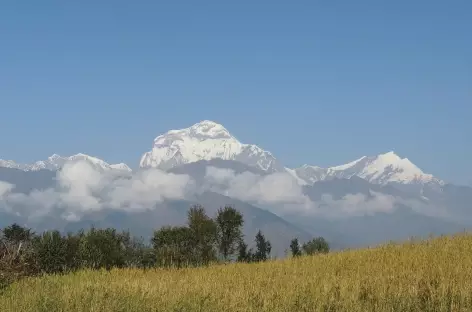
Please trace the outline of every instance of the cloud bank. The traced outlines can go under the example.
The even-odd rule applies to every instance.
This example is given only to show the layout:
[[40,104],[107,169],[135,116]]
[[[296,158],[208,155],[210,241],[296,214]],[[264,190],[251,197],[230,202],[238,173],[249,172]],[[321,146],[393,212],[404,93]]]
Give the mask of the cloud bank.
[[393,213],[401,206],[405,206],[420,214],[436,217],[451,219],[452,217],[446,209],[413,199],[406,199],[370,190],[368,196],[362,193],[348,194],[339,199],[335,198],[330,194],[323,194],[320,200],[311,200],[303,191],[303,187],[297,183],[296,179],[288,173],[276,173],[262,176],[247,172],[236,174],[233,170],[213,167],[207,167],[204,188],[235,198],[255,204],[282,216],[297,214],[312,217],[316,216],[323,217],[343,218],[356,216],[373,215],[377,213]]
[[248,172],[244,172],[240,174],[235,174],[233,170],[229,169],[224,169],[213,167],[208,167],[206,173],[205,179],[208,187],[210,189],[241,200],[257,202],[261,204],[286,203],[301,203],[309,199],[303,193],[301,188],[289,174],[285,173],[274,173],[269,175],[261,176]]
[[[207,167],[203,185],[198,185],[190,175],[169,173],[156,169],[151,169],[140,171],[128,176],[119,176],[115,172],[100,170],[86,161],[67,162],[57,174],[55,186],[44,190],[35,190],[27,194],[13,192],[14,185],[0,181],[0,210],[15,215],[28,218],[28,220],[37,219],[57,213],[61,218],[71,222],[80,220],[85,214],[106,209],[134,212],[157,208],[159,203],[168,200],[190,199],[195,193],[208,190],[260,206],[281,216],[289,214],[303,214],[313,216],[352,216],[370,214],[380,212],[389,213],[395,211],[397,202],[415,206],[415,202],[406,202],[386,194],[372,192],[368,198],[362,194],[349,194],[340,199],[334,199],[330,194],[324,194],[319,201],[313,201],[304,193],[303,189],[289,173],[276,173],[262,176],[247,172],[236,174],[233,170],[211,167]],[[417,205],[417,209],[425,210],[424,206]]]
[[312,201],[308,196],[304,194],[303,189],[291,175],[287,173],[278,173],[262,176],[247,172],[236,174],[232,170],[212,167],[207,167],[206,180],[210,189],[223,194],[259,205],[280,215],[293,214],[303,214],[311,216],[323,216],[338,217],[357,216],[369,214],[374,214],[380,212],[389,213],[395,210],[398,199],[393,196],[371,191],[369,198],[363,194],[348,194],[340,199],[334,199],[332,195],[328,194],[323,194],[320,201]]
[[184,199],[186,195],[192,189],[193,183],[192,179],[186,175],[177,175],[157,170],[146,170],[130,176],[121,177],[110,171],[101,171],[94,167],[86,161],[78,161],[65,164],[63,168],[57,174],[55,187],[44,190],[34,190],[28,194],[18,193],[11,193],[14,185],[4,182],[0,182],[0,199],[3,209],[7,212],[33,219],[46,216],[59,210],[63,211],[62,217],[69,221],[78,221],[85,213],[107,209],[112,209],[136,212],[152,208],[157,204],[165,200]]

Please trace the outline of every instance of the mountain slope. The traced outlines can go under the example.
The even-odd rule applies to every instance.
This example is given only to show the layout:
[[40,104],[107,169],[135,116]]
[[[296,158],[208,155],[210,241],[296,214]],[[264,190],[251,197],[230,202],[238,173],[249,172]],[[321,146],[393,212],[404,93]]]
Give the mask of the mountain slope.
[[188,128],[177,130],[171,130],[155,138],[151,151],[145,153],[142,157],[140,163],[140,168],[158,168],[166,170],[202,160],[220,159],[237,161],[257,168],[269,173],[286,171],[294,177],[299,184],[312,184],[318,181],[334,178],[349,178],[356,176],[376,184],[398,183],[405,184],[431,184],[443,185],[444,182],[424,172],[406,158],[402,158],[392,152],[374,156],[365,156],[346,164],[327,168],[307,165],[294,169],[286,168],[269,152],[255,145],[241,143],[220,124],[208,120],[204,120]]
[[299,178],[310,184],[327,179],[336,178],[349,178],[356,176],[364,179],[372,183],[379,184],[386,184],[391,182],[405,184],[425,184],[430,183],[442,185],[444,182],[434,177],[433,175],[425,173],[410,161],[409,159],[400,157],[392,151],[387,153],[376,156],[365,156],[346,164],[334,167],[324,168],[313,166],[305,165],[294,170]]
[[443,235],[456,233],[471,229],[470,225],[451,221],[436,217],[424,215],[416,212],[410,208],[399,204],[393,212],[380,212],[373,214],[340,218],[322,218],[304,215],[282,215],[284,219],[311,232],[315,236],[322,236],[328,240],[331,244],[341,248],[354,248],[371,246],[391,241],[401,241],[406,240],[412,237],[420,238],[426,238],[430,235]]
[[[252,240],[257,229],[262,229],[274,244],[274,250],[280,255],[287,246],[291,237],[297,236],[304,240],[310,235],[323,236],[329,240],[333,247],[349,247],[376,243],[384,240],[406,238],[410,235],[427,235],[431,233],[450,233],[472,224],[469,207],[472,197],[472,188],[446,185],[441,193],[425,187],[424,200],[420,195],[402,191],[391,185],[376,185],[356,176],[346,179],[333,178],[302,187],[303,193],[314,203],[309,210],[292,209],[290,205],[280,204],[273,202],[264,205],[225,196],[220,192],[197,192],[181,201],[156,202],[156,206],[150,205],[146,211],[129,209],[135,204],[132,200],[119,209],[113,209],[89,210],[79,222],[72,222],[64,217],[62,208],[52,209],[48,215],[36,220],[28,218],[28,213],[37,210],[37,202],[41,205],[56,203],[48,200],[49,196],[63,198],[58,194],[70,194],[67,190],[57,188],[56,172],[48,170],[29,171],[7,168],[0,168],[0,180],[14,185],[14,196],[6,198],[8,206],[15,204],[8,198],[15,199],[22,193],[27,194],[35,190],[44,190],[27,198],[32,207],[26,209],[24,200],[13,207],[13,211],[3,210],[2,197],[0,193],[0,226],[17,221],[39,229],[72,229],[90,225],[111,226],[124,229],[130,229],[135,234],[147,236],[152,233],[152,229],[167,224],[180,224],[184,222],[187,209],[191,203],[202,203],[212,215],[218,207],[229,204],[244,212],[246,223],[245,233],[248,239]],[[254,175],[263,175],[264,171],[234,161],[216,159],[191,163],[169,170],[173,173],[190,175],[205,191],[207,168],[212,167],[230,170],[237,174],[250,173]],[[380,193],[380,199],[391,199],[393,203],[404,203],[403,209],[391,211],[382,206],[392,204],[375,198]],[[121,197],[121,192],[114,192],[113,196]],[[362,210],[357,214],[352,208]],[[122,184],[118,181],[118,189]]]
[[34,190],[44,190],[54,186],[55,183],[56,173],[52,171],[48,170],[25,171],[20,169],[14,168],[10,168],[0,167],[0,183],[3,182],[14,185],[12,192],[21,193],[28,193]]
[[[343,165],[325,168],[316,166],[306,165],[294,169],[286,168],[274,156],[271,152],[262,149],[256,145],[242,143],[222,125],[212,121],[204,120],[187,128],[178,130],[171,130],[155,138],[151,150],[143,154],[140,160],[140,168],[158,168],[166,171],[184,165],[204,160],[208,161],[218,159],[236,161],[263,171],[266,173],[287,172],[301,185],[311,185],[316,182],[334,178],[349,178],[356,176],[365,179],[371,183],[383,185],[393,183],[407,185],[426,185],[443,186],[444,182],[430,174],[425,173],[408,159],[400,157],[393,152],[383,154],[375,156],[365,156]],[[0,167],[20,169],[26,171],[34,171],[42,169],[57,170],[69,161],[86,160],[101,170],[113,170],[125,172],[131,172],[130,168],[124,163],[116,164],[109,164],[98,158],[83,154],[79,154],[68,157],[64,157],[54,154],[46,160],[38,161],[33,164],[18,164],[11,160],[0,160]]]
[[155,138],[153,146],[151,151],[145,153],[142,157],[140,163],[140,168],[157,168],[165,170],[189,163],[195,162],[201,160],[209,160],[219,158],[226,160],[235,160],[268,172],[283,171],[283,167],[270,152],[266,151],[255,145],[241,143],[233,136],[221,125],[212,121],[204,120],[188,128],[177,130],[171,130]]
[[72,156],[65,157],[55,154],[51,155],[47,160],[37,161],[32,164],[19,164],[11,160],[0,160],[0,167],[18,169],[25,171],[37,171],[45,169],[55,171],[63,167],[66,163],[71,162],[83,160],[87,161],[92,164],[95,168],[103,170],[117,170],[125,172],[129,172],[133,171],[124,163],[114,164],[110,164],[98,158],[84,154],[80,153]]

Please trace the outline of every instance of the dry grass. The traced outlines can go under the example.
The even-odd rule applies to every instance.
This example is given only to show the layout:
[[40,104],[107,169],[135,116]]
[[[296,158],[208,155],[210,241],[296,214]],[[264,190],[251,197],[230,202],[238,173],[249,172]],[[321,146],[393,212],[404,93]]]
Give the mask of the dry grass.
[[380,311],[472,311],[472,235],[461,234],[449,237],[442,237],[426,241],[399,245],[389,245],[377,248],[342,252],[319,256],[252,264],[223,265],[196,269],[139,271],[141,270],[83,271],[64,276],[48,276],[23,280],[14,284],[0,296],[0,310],[5,312],[40,311],[180,311],[343,311],[355,312]]

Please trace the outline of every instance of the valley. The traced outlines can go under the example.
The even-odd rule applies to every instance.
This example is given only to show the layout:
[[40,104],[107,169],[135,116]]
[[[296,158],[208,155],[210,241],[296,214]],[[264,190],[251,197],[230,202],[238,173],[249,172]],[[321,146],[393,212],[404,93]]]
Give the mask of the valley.
[[150,151],[144,153],[135,169],[123,163],[111,164],[98,158],[81,153],[68,157],[53,155],[46,160],[28,164],[18,164],[13,161],[0,160],[0,227],[15,221],[40,231],[53,228],[63,231],[94,225],[107,225],[129,230],[139,236],[150,237],[153,229],[165,224],[178,225],[185,219],[185,209],[196,203],[202,204],[212,213],[218,208],[227,204],[242,210],[253,222],[245,228],[245,233],[251,238],[259,228],[264,228],[274,243],[274,256],[284,257],[286,247],[291,238],[297,236],[303,240],[313,236],[324,236],[331,244],[333,249],[370,246],[392,240],[396,241],[431,235],[449,234],[468,229],[472,225],[469,204],[472,200],[472,188],[451,184],[422,171],[409,160],[390,152],[376,156],[365,156],[346,164],[328,168],[306,165],[296,168],[287,168],[270,152],[255,145],[242,143],[222,125],[205,119],[185,129],[171,130],[156,137]]

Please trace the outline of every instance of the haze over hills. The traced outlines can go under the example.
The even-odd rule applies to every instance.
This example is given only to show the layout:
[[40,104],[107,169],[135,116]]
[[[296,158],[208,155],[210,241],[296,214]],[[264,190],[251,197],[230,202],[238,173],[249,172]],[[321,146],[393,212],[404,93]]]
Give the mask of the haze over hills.
[[324,235],[336,248],[378,243],[391,239],[405,239],[412,235],[442,234],[462,230],[472,225],[469,203],[472,199],[472,188],[447,184],[439,178],[424,172],[407,158],[402,158],[393,152],[372,156],[365,156],[347,164],[326,168],[309,165],[288,169],[270,152],[255,145],[242,143],[222,125],[207,119],[184,129],[171,130],[156,137],[150,151],[144,153],[139,162],[139,168],[133,172],[126,164],[109,164],[101,159],[83,154],[66,157],[55,155],[33,164],[18,164],[13,161],[0,160],[0,219],[4,222],[16,220],[42,228],[54,228],[68,229],[93,223],[130,229],[149,237],[154,227],[184,222],[186,209],[190,204],[203,201],[211,212],[227,202],[243,209],[247,222],[245,232],[249,241],[258,228],[264,229],[270,239],[277,240],[275,244],[276,254],[281,255],[291,237],[298,236],[306,240],[311,235]]

